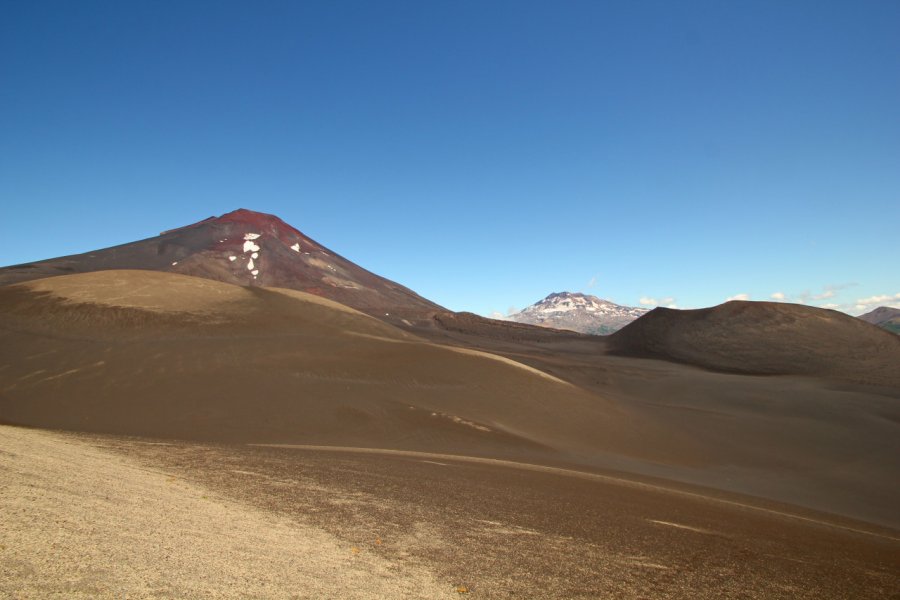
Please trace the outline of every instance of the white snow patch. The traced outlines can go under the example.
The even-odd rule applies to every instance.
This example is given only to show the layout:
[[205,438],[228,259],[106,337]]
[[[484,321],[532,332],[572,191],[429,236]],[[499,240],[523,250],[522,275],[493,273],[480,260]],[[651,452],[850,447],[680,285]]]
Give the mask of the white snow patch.
[[176,262],[175,260],[173,263],[172,261],[172,266],[174,266],[178,264],[177,260]]
[[254,252],[251,254],[251,258],[253,259],[257,259],[258,257],[258,252]]
[[235,261],[237,257],[235,256],[229,256],[228,258],[231,262]]
[[248,270],[253,271],[255,267],[254,266],[254,262],[252,258],[248,261],[247,268]]
[[254,277],[254,278],[258,275],[259,271],[258,269],[255,269],[251,271],[251,273]]
[[570,303],[565,303],[561,305],[557,305],[543,309],[544,312],[567,312],[572,311],[577,308]]
[[244,241],[243,251],[244,253],[251,252],[258,252],[260,248],[257,244],[252,241],[257,239],[262,235],[257,233],[248,233],[244,235]]
[[300,244],[298,243],[296,243],[293,245],[289,247],[296,252],[300,253]]

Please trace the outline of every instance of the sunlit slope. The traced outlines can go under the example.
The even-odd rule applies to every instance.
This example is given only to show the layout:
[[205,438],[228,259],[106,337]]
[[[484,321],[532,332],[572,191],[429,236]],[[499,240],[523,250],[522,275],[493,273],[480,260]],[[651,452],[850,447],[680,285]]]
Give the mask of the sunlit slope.
[[516,362],[475,351],[463,351],[427,342],[340,304],[296,291],[241,287],[199,278],[148,271],[106,271],[38,280],[0,288],[0,421],[53,428],[218,441],[315,443],[449,450],[475,454],[503,452],[555,452],[585,455],[606,450],[644,456],[642,439],[658,435],[603,399]]

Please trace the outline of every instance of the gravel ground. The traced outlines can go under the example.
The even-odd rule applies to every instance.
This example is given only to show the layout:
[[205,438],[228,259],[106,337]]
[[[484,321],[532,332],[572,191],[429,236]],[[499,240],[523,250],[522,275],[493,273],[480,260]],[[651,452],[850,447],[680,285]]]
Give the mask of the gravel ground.
[[364,552],[322,531],[286,517],[231,501],[208,489],[82,442],[74,436],[0,426],[0,598],[383,598],[387,597],[422,598],[459,597],[450,582],[439,582],[422,567],[389,560],[368,549]]
[[895,531],[758,500],[635,482],[608,475],[587,475],[550,467],[457,456],[356,449],[251,446],[49,432],[0,426],[0,598],[438,598],[442,597],[501,598],[786,599],[900,598],[900,544]]

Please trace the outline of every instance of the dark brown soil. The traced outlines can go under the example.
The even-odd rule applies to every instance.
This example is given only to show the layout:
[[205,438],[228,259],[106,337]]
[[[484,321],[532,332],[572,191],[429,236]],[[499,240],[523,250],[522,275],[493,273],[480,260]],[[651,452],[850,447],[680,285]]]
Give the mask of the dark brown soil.
[[705,368],[738,373],[808,375],[867,384],[900,387],[900,338],[861,320],[836,311],[783,303],[733,301],[713,308],[694,310],[677,310],[657,308],[610,337],[610,349],[621,355],[659,358],[697,365]]
[[0,422],[49,428],[200,441],[337,445],[447,453],[624,472],[684,482],[771,499],[897,528],[900,493],[895,483],[900,469],[900,390],[795,376],[754,376],[713,372],[675,363],[607,354],[605,339],[504,324],[463,314],[404,331],[329,301],[291,291],[232,286],[204,279],[144,271],[105,271],[0,287]]

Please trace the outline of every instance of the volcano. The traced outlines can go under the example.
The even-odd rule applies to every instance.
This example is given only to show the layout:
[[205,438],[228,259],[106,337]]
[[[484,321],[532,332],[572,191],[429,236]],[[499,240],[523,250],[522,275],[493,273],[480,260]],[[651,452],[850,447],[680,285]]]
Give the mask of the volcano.
[[60,275],[119,269],[160,271],[200,277],[237,285],[285,288],[302,291],[332,300],[374,316],[395,321],[418,319],[443,308],[400,285],[368,271],[325,247],[274,215],[242,209],[216,217],[211,217],[190,225],[162,232],[159,236],[109,248],[0,269],[0,285],[9,284]]
[[542,300],[506,318],[511,321],[588,334],[605,335],[615,332],[648,312],[648,309],[619,305],[592,295],[568,292],[551,293]]

